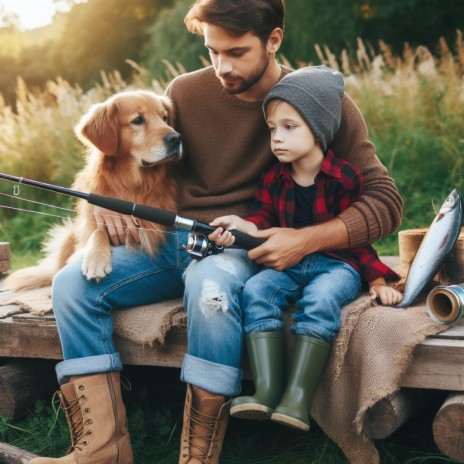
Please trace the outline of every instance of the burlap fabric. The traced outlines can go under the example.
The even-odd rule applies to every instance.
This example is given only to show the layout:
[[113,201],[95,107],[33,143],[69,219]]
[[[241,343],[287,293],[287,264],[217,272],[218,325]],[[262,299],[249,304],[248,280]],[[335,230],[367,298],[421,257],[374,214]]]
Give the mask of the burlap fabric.
[[[342,450],[352,464],[379,464],[379,456],[374,444],[364,433],[364,421],[369,408],[398,390],[401,377],[408,366],[414,347],[428,336],[436,334],[449,327],[435,323],[428,316],[422,302],[416,306],[404,310],[374,305],[372,299],[364,295],[342,309],[342,327],[334,343],[328,365],[316,395],[311,414],[324,431]],[[182,300],[178,299],[141,307],[114,311],[114,333],[141,344],[164,344],[166,335],[173,326],[184,326],[186,314],[182,307]],[[42,289],[35,291],[0,295],[0,305],[17,304],[27,311],[45,313],[51,310],[50,289]],[[288,334],[288,340],[292,345],[293,337]]]
[[436,334],[449,328],[430,320],[422,301],[415,306],[403,310],[390,307],[374,306],[369,298],[362,297],[343,309],[344,323],[334,344],[328,366],[317,391],[311,412],[312,416],[329,437],[340,447],[352,464],[379,464],[381,460],[373,442],[366,436],[364,428],[366,413],[370,407],[398,390],[401,377],[407,369],[414,347],[428,336]]
[[[147,305],[114,311],[113,317],[114,333],[142,345],[157,345],[165,346],[166,334],[174,327],[184,327],[186,322],[186,314],[182,305],[182,298]],[[52,312],[51,293],[51,287],[46,287],[39,289],[14,293],[8,292],[0,293],[0,306],[17,305],[24,311],[39,316]]]

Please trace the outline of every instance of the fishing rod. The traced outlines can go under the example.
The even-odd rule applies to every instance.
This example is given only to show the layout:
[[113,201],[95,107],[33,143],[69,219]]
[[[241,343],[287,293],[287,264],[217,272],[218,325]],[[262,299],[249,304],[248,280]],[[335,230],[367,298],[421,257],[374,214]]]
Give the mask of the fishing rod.
[[[189,235],[186,249],[193,258],[200,259],[209,255],[218,253],[222,251],[223,247],[210,242],[206,236],[217,229],[209,225],[193,219],[182,217],[171,211],[159,208],[138,204],[115,198],[91,193],[87,193],[51,184],[41,182],[21,177],[0,173],[0,178],[21,184],[25,184],[66,195],[86,200],[88,203],[125,215],[133,216],[150,222],[177,229],[184,229],[189,230],[195,233]],[[235,238],[234,246],[242,249],[249,250],[254,248],[264,243],[265,239],[252,237],[235,229],[230,231]]]

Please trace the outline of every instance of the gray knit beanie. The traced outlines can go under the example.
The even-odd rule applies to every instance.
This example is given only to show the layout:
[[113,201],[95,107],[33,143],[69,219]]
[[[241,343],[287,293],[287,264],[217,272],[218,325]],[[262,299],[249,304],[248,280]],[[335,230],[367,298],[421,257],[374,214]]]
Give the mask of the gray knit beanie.
[[271,90],[263,102],[263,108],[265,115],[267,107],[271,100],[278,99],[287,102],[299,112],[321,144],[322,149],[326,151],[328,145],[332,140],[340,125],[341,117],[341,101],[344,94],[344,85],[342,73],[322,65],[298,69],[284,76]]

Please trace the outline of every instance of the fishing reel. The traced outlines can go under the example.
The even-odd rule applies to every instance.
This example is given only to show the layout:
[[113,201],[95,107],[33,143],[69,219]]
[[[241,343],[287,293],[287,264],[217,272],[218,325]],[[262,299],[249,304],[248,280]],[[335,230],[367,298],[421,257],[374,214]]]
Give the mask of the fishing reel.
[[200,260],[208,256],[215,255],[224,252],[224,246],[215,244],[217,243],[209,241],[207,237],[203,233],[197,232],[191,232],[188,236],[187,243],[185,246],[186,251],[192,258],[196,260]]

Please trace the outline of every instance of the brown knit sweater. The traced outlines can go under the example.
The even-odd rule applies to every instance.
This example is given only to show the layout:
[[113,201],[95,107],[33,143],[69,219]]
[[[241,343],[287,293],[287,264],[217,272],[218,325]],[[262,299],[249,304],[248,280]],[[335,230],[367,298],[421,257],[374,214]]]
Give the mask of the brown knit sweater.
[[[174,103],[174,126],[182,134],[184,150],[183,168],[180,193],[180,214],[206,222],[219,215],[236,214],[243,217],[247,215],[258,178],[276,161],[271,151],[269,133],[262,110],[262,102],[245,102],[225,92],[215,75],[212,66],[194,72],[181,75],[172,81],[167,91]],[[347,227],[351,247],[365,246],[394,231],[400,224],[403,204],[394,182],[387,174],[387,170],[380,162],[375,153],[375,146],[369,141],[366,124],[358,108],[346,94],[343,100],[341,126],[330,146],[338,156],[358,167],[366,179],[362,197],[339,216]],[[282,76],[291,71],[287,68],[282,68]]]

